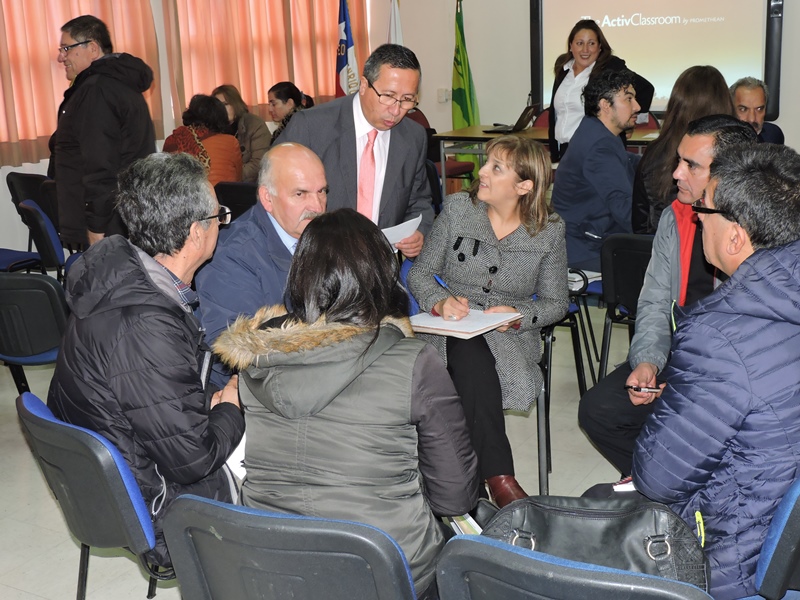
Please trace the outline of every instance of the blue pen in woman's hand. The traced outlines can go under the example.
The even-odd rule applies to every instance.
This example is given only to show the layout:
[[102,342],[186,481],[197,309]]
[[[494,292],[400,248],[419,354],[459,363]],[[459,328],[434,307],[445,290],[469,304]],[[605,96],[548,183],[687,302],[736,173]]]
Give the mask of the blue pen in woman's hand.
[[[433,276],[438,285],[445,289],[456,302],[462,306],[461,311],[457,308],[453,308],[445,310],[446,301],[442,301],[441,306],[441,314],[444,319],[456,321],[464,317],[469,312],[468,304],[465,298],[460,298],[455,295],[443,279],[438,275],[434,274]],[[456,312],[448,312],[453,309]]]
[[433,276],[436,282],[452,296],[452,297],[457,299],[457,298],[450,289],[448,285],[445,282],[439,275],[435,274]]

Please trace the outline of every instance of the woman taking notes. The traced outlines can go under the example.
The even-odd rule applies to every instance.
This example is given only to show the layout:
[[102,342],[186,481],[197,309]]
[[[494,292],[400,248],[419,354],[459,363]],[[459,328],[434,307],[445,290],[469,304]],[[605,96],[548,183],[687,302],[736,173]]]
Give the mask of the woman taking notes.
[[[549,141],[551,160],[556,163],[564,154],[568,144],[584,115],[582,92],[590,78],[597,76],[605,69],[619,71],[627,67],[625,61],[615,56],[600,28],[594,20],[587,19],[577,22],[568,36],[567,51],[556,59],[555,68],[555,77],[549,110]],[[655,89],[647,80],[637,75],[634,87],[641,113],[648,113]]]
[[[486,480],[495,502],[501,506],[526,495],[516,481],[511,448],[505,432],[503,409],[528,410],[543,388],[543,379],[538,364],[541,353],[540,328],[559,321],[568,309],[567,270],[564,223],[548,206],[545,197],[552,169],[543,146],[531,140],[513,136],[501,136],[487,144],[487,160],[469,194],[458,194],[446,203],[408,277],[409,286],[421,309],[448,320],[461,320],[470,308],[490,312],[520,312],[522,320],[468,340],[439,336],[420,336],[435,345],[444,359],[462,401],[478,463],[480,480]],[[434,279],[437,274],[448,286],[452,295]]]

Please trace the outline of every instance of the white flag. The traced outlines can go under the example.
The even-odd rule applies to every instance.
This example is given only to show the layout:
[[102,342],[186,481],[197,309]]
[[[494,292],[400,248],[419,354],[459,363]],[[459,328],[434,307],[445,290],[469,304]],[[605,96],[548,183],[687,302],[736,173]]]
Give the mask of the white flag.
[[398,0],[389,0],[391,4],[390,13],[388,37],[388,43],[403,45],[403,40],[402,29],[398,4]]

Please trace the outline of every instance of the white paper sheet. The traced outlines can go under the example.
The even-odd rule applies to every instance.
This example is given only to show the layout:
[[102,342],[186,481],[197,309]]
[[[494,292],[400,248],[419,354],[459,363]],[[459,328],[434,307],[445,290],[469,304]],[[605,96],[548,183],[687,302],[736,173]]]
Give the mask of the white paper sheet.
[[383,229],[382,231],[387,238],[389,243],[393,245],[410,236],[417,230],[421,221],[421,214],[416,217],[416,218],[393,227]]

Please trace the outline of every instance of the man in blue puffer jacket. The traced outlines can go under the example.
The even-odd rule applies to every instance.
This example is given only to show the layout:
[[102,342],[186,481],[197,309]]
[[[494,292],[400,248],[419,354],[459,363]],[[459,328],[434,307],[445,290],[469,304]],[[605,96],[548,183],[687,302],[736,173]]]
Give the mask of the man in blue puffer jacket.
[[666,388],[637,441],[632,472],[636,488],[649,498],[668,504],[704,537],[704,547],[711,564],[711,594],[718,600],[746,597],[755,593],[754,575],[766,531],[783,495],[800,475],[800,223],[800,155],[785,146],[766,145],[733,147],[718,154],[711,167],[711,178],[703,199],[694,205],[703,226],[703,246],[706,259],[731,277],[709,296],[685,309],[676,309],[672,360],[665,372]]

